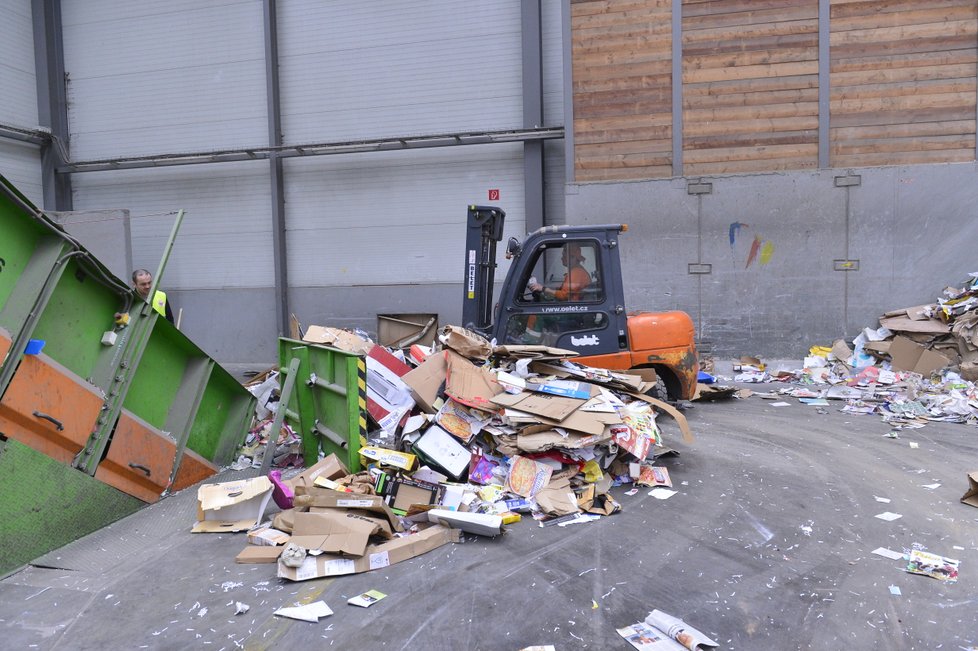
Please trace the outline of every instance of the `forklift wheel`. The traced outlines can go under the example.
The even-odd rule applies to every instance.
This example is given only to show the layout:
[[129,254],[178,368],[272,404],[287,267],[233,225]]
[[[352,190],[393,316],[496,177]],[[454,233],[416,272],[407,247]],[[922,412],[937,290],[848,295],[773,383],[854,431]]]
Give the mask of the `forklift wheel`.
[[649,397],[657,399],[664,402],[669,402],[669,397],[667,387],[662,377],[658,377],[655,386],[648,390],[646,393]]

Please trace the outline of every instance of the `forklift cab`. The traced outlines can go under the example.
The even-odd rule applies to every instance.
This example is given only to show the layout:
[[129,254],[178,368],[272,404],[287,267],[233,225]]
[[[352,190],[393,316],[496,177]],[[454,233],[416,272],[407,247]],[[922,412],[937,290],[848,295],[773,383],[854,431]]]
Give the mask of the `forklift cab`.
[[503,285],[491,334],[500,344],[537,344],[578,351],[583,356],[617,353],[628,349],[627,332],[617,241],[620,225],[545,227],[529,235],[522,245],[511,242],[507,252],[514,259]]

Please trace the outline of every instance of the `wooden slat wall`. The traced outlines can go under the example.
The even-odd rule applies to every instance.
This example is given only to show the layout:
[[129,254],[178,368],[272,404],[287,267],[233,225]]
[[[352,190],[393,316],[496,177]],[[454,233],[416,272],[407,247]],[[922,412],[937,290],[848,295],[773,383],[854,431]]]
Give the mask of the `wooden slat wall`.
[[813,168],[818,165],[818,0],[683,0],[683,175],[691,175]]
[[573,102],[575,155],[575,175],[577,181],[620,180],[672,176],[672,87],[671,0],[571,0],[573,69]]
[[864,166],[974,161],[976,150],[976,77],[978,73],[978,2],[973,0],[831,0],[831,106],[830,137],[832,166]]
[[[672,157],[672,0],[571,0],[574,114],[575,172],[577,181],[618,180],[814,168],[818,165],[819,86],[818,0],[682,0],[682,141],[683,169],[674,169]],[[978,0],[830,0],[830,166],[843,167],[975,161],[978,64]]]

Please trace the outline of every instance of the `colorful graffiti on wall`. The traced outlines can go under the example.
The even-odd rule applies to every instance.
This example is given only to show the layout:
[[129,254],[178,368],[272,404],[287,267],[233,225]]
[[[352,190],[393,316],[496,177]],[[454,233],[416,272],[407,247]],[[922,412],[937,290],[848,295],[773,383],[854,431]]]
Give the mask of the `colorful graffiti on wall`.
[[[745,269],[749,269],[756,260],[762,266],[767,265],[771,260],[775,248],[773,242],[762,238],[760,234],[755,234],[751,243],[746,260]],[[737,255],[737,240],[742,229],[749,229],[751,225],[739,222],[732,222],[729,227],[729,241],[732,253],[735,259]]]

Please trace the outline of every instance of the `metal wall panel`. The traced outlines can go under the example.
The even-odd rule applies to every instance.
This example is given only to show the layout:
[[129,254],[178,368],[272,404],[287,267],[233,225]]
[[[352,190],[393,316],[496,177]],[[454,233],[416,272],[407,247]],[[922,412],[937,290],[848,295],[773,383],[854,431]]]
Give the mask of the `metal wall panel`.
[[79,160],[267,145],[262,5],[256,0],[171,0],[165,3],[133,2],[126,0],[88,0],[62,3],[65,62],[68,90],[72,158]]
[[544,109],[544,126],[559,126],[564,124],[564,114],[563,105],[564,99],[562,19],[562,8],[563,2],[554,0],[544,0],[541,7],[543,101]]
[[522,161],[521,144],[487,145],[286,160],[286,196],[290,286],[294,288],[363,285],[390,285],[461,282],[467,204],[488,204],[488,189],[498,189],[501,197],[494,203],[507,210],[506,237],[524,233]]
[[30,128],[36,127],[38,123],[36,78],[35,69],[31,4],[31,0],[4,0],[0,5],[0,93],[0,123]]
[[162,284],[163,290],[189,290],[273,286],[273,275],[267,161],[245,162],[79,174],[73,176],[75,210],[128,208],[130,212],[134,266],[155,270],[172,227],[175,210],[187,210],[181,230],[176,240]]
[[39,146],[12,140],[0,139],[0,175],[4,176],[36,205],[40,206],[43,202],[43,195]]
[[293,0],[279,3],[279,34],[284,138],[287,143],[335,141],[387,136],[515,128],[522,127],[520,1],[462,2],[442,0],[420,3],[407,0]]

